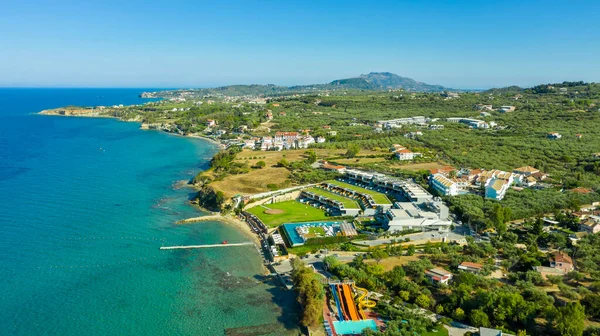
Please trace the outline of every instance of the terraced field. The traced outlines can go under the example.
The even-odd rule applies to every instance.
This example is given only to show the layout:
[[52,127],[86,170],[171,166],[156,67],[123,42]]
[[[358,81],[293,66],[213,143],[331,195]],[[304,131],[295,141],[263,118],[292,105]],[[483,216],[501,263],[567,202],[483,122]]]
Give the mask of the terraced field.
[[370,195],[377,204],[393,204],[390,200],[385,194],[372,190],[367,189],[347,183],[335,180],[328,181],[326,182],[346,189],[352,190],[364,194]]
[[320,188],[309,188],[305,191],[309,192],[325,197],[331,200],[339,201],[343,204],[345,208],[350,209],[360,209],[360,205],[355,200],[336,194]]

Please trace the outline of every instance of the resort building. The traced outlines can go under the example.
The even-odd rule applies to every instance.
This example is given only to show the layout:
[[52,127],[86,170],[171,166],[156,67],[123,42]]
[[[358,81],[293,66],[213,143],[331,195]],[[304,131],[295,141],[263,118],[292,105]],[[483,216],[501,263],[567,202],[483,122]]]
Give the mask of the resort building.
[[413,160],[414,158],[422,156],[422,154],[420,153],[413,152],[410,150],[401,145],[395,144],[394,144],[391,149],[397,159],[402,161],[407,160]]
[[453,277],[453,274],[445,270],[439,268],[435,268],[433,269],[427,270],[425,271],[425,275],[428,280],[434,284],[442,284],[446,285],[450,282]]
[[342,174],[345,173],[346,169],[346,167],[345,166],[337,165],[333,165],[326,162],[325,161],[321,167],[322,169],[330,171],[335,171]]
[[476,273],[474,274],[480,273],[483,268],[483,265],[477,263],[469,262],[465,262],[467,261],[463,262],[458,266],[459,271],[460,270],[461,270],[472,273]]
[[386,211],[383,217],[383,222],[384,226],[387,230],[392,232],[397,231],[413,230],[430,231],[448,231],[452,223],[448,218],[449,212],[448,207],[438,198],[433,200],[419,204],[408,202],[398,202],[394,203],[394,207]]
[[485,187],[485,198],[487,198],[499,200],[503,199],[511,184],[512,180],[509,182],[508,180],[497,178],[492,178],[486,182]]
[[411,117],[403,118],[388,120],[382,120],[378,121],[378,124],[381,124],[383,128],[387,129],[396,128],[399,126],[403,125],[414,124],[425,124],[427,123],[427,119],[423,116],[414,116],[416,117]]
[[475,107],[477,110],[484,111],[491,111],[493,110],[493,106],[489,104],[476,104]]
[[479,329],[479,336],[515,336],[503,332],[502,330],[489,328],[481,327]]
[[455,182],[451,179],[440,173],[438,173],[431,176],[429,180],[431,187],[442,195],[447,196],[456,196],[460,194],[459,184]]
[[517,168],[513,170],[513,173],[516,174],[527,176],[529,176],[535,173],[538,173],[539,171],[539,170],[533,167],[529,166],[525,166],[523,167]]
[[573,262],[571,257],[565,253],[558,251],[553,253],[549,256],[550,267],[558,269],[561,269],[565,274],[574,270],[574,267]]
[[277,132],[274,137],[267,136],[262,138],[261,143],[260,149],[264,151],[271,150],[294,149],[306,148],[310,145],[315,143],[315,139],[309,135],[301,135],[297,132]]
[[586,232],[590,234],[594,234],[600,232],[600,218],[599,216],[595,216],[591,215],[593,216],[589,216],[581,221],[579,225],[579,231],[582,232]]
[[349,182],[368,187],[374,187],[383,192],[389,193],[395,196],[411,202],[422,203],[433,199],[433,196],[428,191],[418,184],[411,181],[392,177],[384,174],[373,172],[369,172],[353,169],[346,169],[345,177]]
[[516,109],[516,107],[514,106],[502,106],[497,110],[500,112],[505,113],[510,112],[514,112]]
[[251,149],[255,149],[256,145],[256,141],[253,139],[249,139],[251,140],[244,140],[243,147],[244,148]]
[[297,132],[276,132],[274,139],[280,141],[294,141],[298,139],[299,137],[299,133]]

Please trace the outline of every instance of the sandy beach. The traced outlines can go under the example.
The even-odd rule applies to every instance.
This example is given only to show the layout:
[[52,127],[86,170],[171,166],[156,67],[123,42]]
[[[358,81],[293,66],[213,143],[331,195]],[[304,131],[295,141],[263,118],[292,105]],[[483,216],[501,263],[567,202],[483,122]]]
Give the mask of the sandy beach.
[[240,230],[249,238],[256,244],[260,245],[260,241],[256,235],[251,229],[248,224],[236,217],[227,215],[226,216],[219,214],[212,214],[214,215],[203,216],[190,218],[179,221],[175,224],[182,225],[190,224],[208,221],[217,221],[229,224],[234,226]]

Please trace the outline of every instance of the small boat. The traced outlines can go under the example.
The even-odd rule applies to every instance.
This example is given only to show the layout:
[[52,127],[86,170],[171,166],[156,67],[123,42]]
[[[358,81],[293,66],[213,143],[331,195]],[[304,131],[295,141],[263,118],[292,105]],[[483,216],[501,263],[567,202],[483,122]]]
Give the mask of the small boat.
[[227,242],[229,241],[225,240],[221,242],[221,244],[225,244],[224,245],[229,243]]

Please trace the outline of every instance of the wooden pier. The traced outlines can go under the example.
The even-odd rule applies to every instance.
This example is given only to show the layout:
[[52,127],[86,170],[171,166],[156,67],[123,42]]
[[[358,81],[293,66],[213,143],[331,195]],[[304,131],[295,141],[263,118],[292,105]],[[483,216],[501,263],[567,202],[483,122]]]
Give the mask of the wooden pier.
[[244,242],[240,243],[216,244],[199,245],[177,246],[164,246],[160,247],[160,250],[186,249],[208,248],[226,247],[243,246],[256,245],[252,242]]

